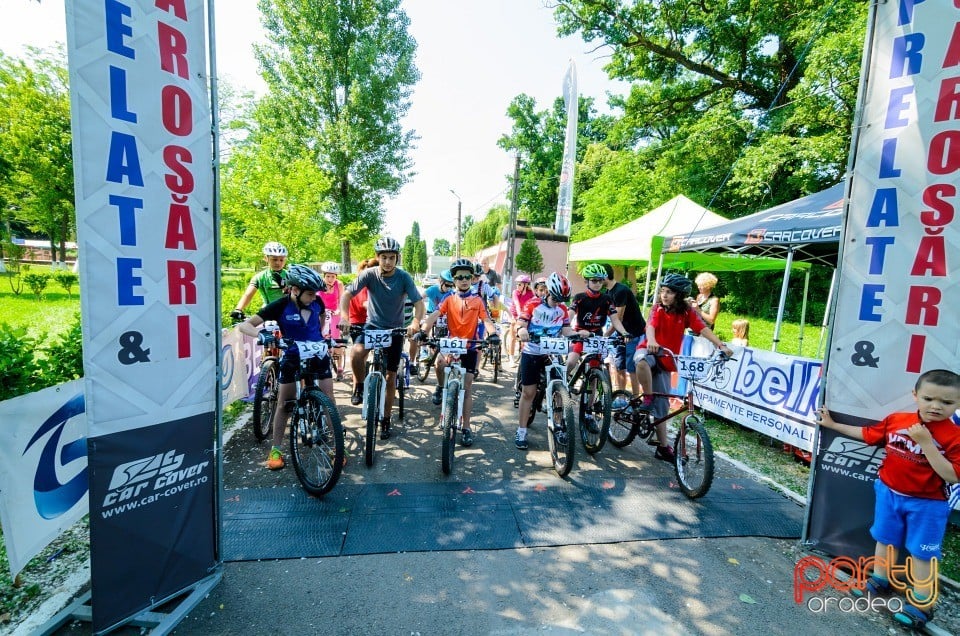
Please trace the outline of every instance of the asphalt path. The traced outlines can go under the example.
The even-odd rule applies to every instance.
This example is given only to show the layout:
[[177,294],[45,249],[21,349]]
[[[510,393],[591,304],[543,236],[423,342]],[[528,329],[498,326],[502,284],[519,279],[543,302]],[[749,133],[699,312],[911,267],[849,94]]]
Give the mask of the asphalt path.
[[[558,547],[398,553],[224,563],[222,581],[178,624],[174,634],[458,634],[757,634],[870,634],[900,630],[884,610],[863,612],[839,610],[837,594],[824,593],[834,599],[825,612],[794,602],[794,565],[803,554],[795,540],[743,537],[593,543],[585,536],[582,543]],[[359,408],[349,405],[349,384],[337,383],[336,394],[347,432],[348,462],[339,483],[388,484],[517,480],[533,487],[557,482],[546,447],[544,416],[539,414],[530,433],[530,450],[523,452],[513,446],[518,414],[512,403],[513,368],[508,366],[497,385],[486,370],[475,384],[474,447],[457,451],[454,475],[443,476],[440,466],[440,434],[436,424],[437,408],[430,401],[435,380],[422,385],[413,379],[404,420],[395,419],[393,438],[377,444],[376,464],[368,469],[363,462],[363,428]],[[292,467],[272,472],[265,468],[267,446],[256,443],[246,423],[224,445],[224,485],[226,489],[298,486]],[[568,479],[575,482],[591,471],[603,471],[624,480],[672,475],[672,465],[654,459],[652,448],[639,440],[623,450],[608,446],[591,458],[578,446],[577,462]],[[741,470],[718,460],[717,476],[743,477]],[[57,634],[86,633],[76,622]],[[132,634],[140,631],[127,626],[114,633]]]

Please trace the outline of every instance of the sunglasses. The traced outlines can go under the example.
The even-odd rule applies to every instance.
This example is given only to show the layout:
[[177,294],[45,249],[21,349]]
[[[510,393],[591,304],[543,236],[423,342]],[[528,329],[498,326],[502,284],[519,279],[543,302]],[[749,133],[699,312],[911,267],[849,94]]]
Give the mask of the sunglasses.
[[587,280],[590,283],[602,283],[606,280],[602,278],[591,278]]
[[449,287],[453,286],[453,284],[448,282],[445,282],[445,281],[441,283],[441,287]]
[[458,276],[454,276],[454,279],[458,281],[468,280],[468,281],[473,279],[474,277],[471,275],[456,275]]

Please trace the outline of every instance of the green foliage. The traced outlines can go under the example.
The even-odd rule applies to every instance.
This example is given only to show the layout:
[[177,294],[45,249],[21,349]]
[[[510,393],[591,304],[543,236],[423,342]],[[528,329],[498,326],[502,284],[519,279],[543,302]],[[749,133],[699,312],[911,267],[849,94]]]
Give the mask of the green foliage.
[[404,269],[412,274],[421,274],[426,272],[427,263],[426,242],[420,238],[420,228],[418,222],[414,222],[412,226],[411,234],[407,236],[402,247],[403,265]]
[[490,209],[482,220],[472,225],[466,232],[463,238],[462,254],[474,254],[487,247],[498,244],[502,239],[502,233],[509,221],[509,208],[503,204]]
[[432,246],[432,254],[439,256],[452,256],[454,253],[454,248],[448,240],[439,238],[435,239]]
[[36,390],[34,382],[39,372],[38,366],[34,358],[34,350],[37,344],[35,340],[26,334],[24,329],[16,329],[5,323],[0,323],[0,375],[5,379],[0,384],[0,401],[28,393]]
[[11,242],[5,242],[3,248],[8,257],[6,268],[9,273],[7,277],[11,290],[15,295],[19,295],[23,289],[24,282],[21,276],[21,271],[30,266],[22,264],[22,259],[26,251],[25,247]]
[[48,274],[41,272],[27,272],[22,275],[23,280],[37,299],[41,299],[50,279]]
[[68,296],[72,297],[72,288],[78,283],[79,279],[78,275],[68,270],[59,269],[52,272],[51,276],[59,286],[67,292]]
[[82,333],[80,315],[77,311],[68,330],[55,339],[53,343],[43,348],[43,356],[38,362],[43,386],[53,386],[83,377]]
[[50,240],[54,251],[54,260],[64,260],[64,254],[57,255],[58,249],[63,242],[72,238],[74,231],[74,198],[68,77],[63,51],[42,51],[31,47],[29,62],[0,55],[0,220],[43,235]]
[[[521,154],[520,180],[518,186],[518,201],[527,219],[532,225],[552,227],[555,219],[567,116],[563,98],[558,96],[551,109],[537,112],[535,99],[522,93],[513,99],[507,110],[507,114],[513,121],[511,134],[500,137],[497,143],[503,149]],[[580,97],[578,104],[578,135],[576,159],[581,159],[590,143],[605,139],[613,120],[608,116],[596,116],[593,98]]]
[[521,244],[516,256],[515,262],[516,270],[531,275],[541,272],[543,268],[543,258],[535,239],[533,233],[528,231],[526,238]]
[[[408,155],[414,136],[413,131],[403,131],[402,120],[409,108],[412,88],[420,77],[414,63],[416,43],[408,32],[409,20],[398,0],[355,0],[351,2],[331,2],[319,0],[259,0],[268,44],[254,46],[270,93],[257,107],[258,128],[253,139],[272,138],[280,144],[278,159],[306,152],[310,161],[329,177],[331,186],[324,199],[331,223],[341,229],[354,223],[366,233],[358,239],[367,241],[382,226],[384,197],[396,194],[408,179],[411,161]],[[348,234],[341,236],[344,245],[341,263],[350,263],[349,243],[356,238]]]

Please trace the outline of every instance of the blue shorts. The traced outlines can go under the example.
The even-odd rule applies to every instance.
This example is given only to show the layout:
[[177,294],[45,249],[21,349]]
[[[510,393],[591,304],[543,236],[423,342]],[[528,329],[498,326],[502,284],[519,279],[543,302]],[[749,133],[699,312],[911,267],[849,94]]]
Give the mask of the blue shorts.
[[617,348],[616,363],[617,370],[621,371],[625,370],[629,373],[635,373],[636,367],[633,357],[635,351],[640,342],[641,338],[638,337],[629,339],[623,346]]
[[935,557],[940,559],[942,544],[951,507],[947,501],[918,498],[900,494],[892,490],[878,478],[874,485],[876,497],[874,523],[870,530],[872,536],[877,542],[890,545],[901,550],[905,547],[909,554],[917,559],[928,560]]

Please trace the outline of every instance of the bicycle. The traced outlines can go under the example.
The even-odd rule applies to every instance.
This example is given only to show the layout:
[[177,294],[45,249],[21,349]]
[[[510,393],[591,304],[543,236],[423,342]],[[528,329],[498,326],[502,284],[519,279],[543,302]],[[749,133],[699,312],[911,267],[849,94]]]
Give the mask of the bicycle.
[[612,386],[604,361],[609,345],[616,344],[617,338],[608,338],[600,336],[575,339],[583,344],[583,351],[568,381],[571,394],[578,396],[578,422],[581,441],[586,451],[592,455],[602,450],[607,438],[611,422]]
[[448,364],[445,368],[445,378],[439,418],[439,425],[442,431],[441,466],[444,474],[449,475],[452,471],[455,452],[456,433],[462,430],[466,372],[460,363],[460,357],[468,352],[468,347],[475,345],[477,349],[482,350],[494,345],[483,340],[444,337],[425,341],[435,346],[441,355],[447,356]]
[[339,413],[332,399],[320,390],[314,361],[328,356],[331,343],[327,341],[307,342],[278,338],[267,332],[261,332],[263,344],[272,344],[289,353],[295,351],[300,365],[296,396],[294,400],[293,420],[290,425],[290,454],[297,477],[306,492],[317,497],[322,497],[336,485],[345,463],[344,432]]
[[254,434],[257,441],[261,442],[270,437],[273,417],[277,404],[278,381],[280,349],[277,344],[281,336],[278,325],[275,321],[266,321],[262,328],[272,334],[273,340],[263,345],[260,369],[254,393],[252,424]]
[[[363,329],[364,347],[373,350],[373,358],[364,382],[362,410],[362,417],[366,424],[365,451],[365,464],[369,467],[373,466],[375,454],[377,432],[379,425],[385,414],[384,409],[386,394],[386,362],[384,350],[392,345],[394,336],[401,336],[406,334],[406,328],[390,329]],[[359,332],[351,328],[351,334]],[[400,372],[398,368],[398,377]]]
[[493,376],[492,381],[497,384],[502,367],[502,348],[500,343],[490,345],[484,348],[483,355],[480,366],[485,370],[489,364],[493,370]]
[[[435,345],[424,341],[423,345],[427,348],[427,355],[420,358],[417,365],[416,376],[419,382],[423,383],[427,381],[430,373],[430,369],[435,366],[436,360],[439,350]],[[446,324],[446,317],[440,316],[433,328],[433,335],[435,339],[446,337],[448,332]]]
[[628,402],[623,406],[613,408],[613,420],[608,431],[609,441],[618,448],[626,447],[637,437],[648,439],[655,431],[657,425],[672,419],[683,413],[674,441],[674,467],[680,489],[687,497],[694,499],[704,496],[710,489],[714,474],[714,458],[712,445],[704,425],[702,416],[698,413],[695,398],[695,383],[711,379],[721,372],[726,362],[731,359],[718,350],[709,357],[680,356],[663,347],[661,354],[673,357],[679,375],[688,381],[687,393],[682,396],[658,392],[650,393],[654,399],[681,398],[681,406],[658,418],[647,410],[639,408],[642,402],[642,396],[635,397],[627,390],[617,390],[613,394],[614,403],[623,397]]
[[540,376],[535,397],[532,404],[527,426],[531,424],[537,412],[546,404],[548,446],[554,468],[560,477],[566,477],[574,466],[577,431],[577,422],[574,416],[573,403],[567,383],[565,358],[569,350],[570,339],[563,337],[543,337],[538,340],[543,355],[547,355],[549,359]]

